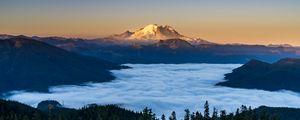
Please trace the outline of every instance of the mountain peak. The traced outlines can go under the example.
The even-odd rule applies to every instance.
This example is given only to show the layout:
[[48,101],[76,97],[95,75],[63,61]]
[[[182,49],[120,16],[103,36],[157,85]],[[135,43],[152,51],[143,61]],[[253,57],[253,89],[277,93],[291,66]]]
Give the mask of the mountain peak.
[[136,30],[133,35],[129,37],[129,39],[133,39],[152,40],[171,39],[183,37],[183,36],[178,33],[175,29],[170,26],[165,25],[165,26],[154,24],[150,24],[138,30]]
[[119,39],[136,40],[157,40],[174,39],[183,38],[184,36],[180,34],[172,27],[167,25],[150,24],[133,32],[127,31],[121,34],[119,34],[111,36],[113,38]]
[[161,27],[156,24],[150,24],[136,31],[137,32],[143,32],[147,34],[156,34],[156,33],[159,29],[159,27]]
[[140,28],[133,32],[127,31],[123,33],[119,34],[111,35],[113,36],[108,37],[108,39],[117,40],[130,40],[127,42],[132,42],[137,43],[139,42],[145,44],[154,43],[159,41],[159,40],[178,39],[184,40],[194,45],[205,44],[214,44],[214,43],[201,39],[192,38],[184,36],[179,33],[172,27],[168,25],[149,24],[144,27]]
[[165,26],[162,25],[154,24],[150,24],[144,27],[139,30],[136,31],[138,31],[151,32],[149,33],[153,32],[157,32],[161,30],[166,30],[174,32],[177,32],[174,28],[168,25],[163,25]]

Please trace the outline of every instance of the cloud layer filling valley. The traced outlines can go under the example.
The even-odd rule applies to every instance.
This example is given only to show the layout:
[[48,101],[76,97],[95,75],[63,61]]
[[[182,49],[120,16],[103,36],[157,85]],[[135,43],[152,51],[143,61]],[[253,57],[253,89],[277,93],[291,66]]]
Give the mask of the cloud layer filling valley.
[[21,92],[17,92],[8,98],[9,99],[16,100],[36,107],[37,103],[43,100],[52,99],[57,100],[68,107],[78,108],[90,103],[105,104],[118,104],[126,108],[141,111],[145,106],[152,108],[154,112],[160,115],[164,113],[168,116],[174,109],[181,117],[184,109],[189,108],[191,111],[202,110],[204,102],[208,100],[211,106],[215,106],[219,110],[225,109],[229,112],[234,112],[236,108],[245,105],[255,107],[262,105],[286,107],[300,107],[300,98],[299,94],[293,92],[285,91],[272,92],[260,90],[241,89],[216,86],[213,85],[223,80],[224,74],[229,72],[233,69],[240,66],[239,64],[147,64],[126,64],[134,68],[130,69],[125,69],[112,71],[117,78],[117,79],[111,82],[103,83],[92,83],[87,86],[60,86],[50,88],[51,93]]

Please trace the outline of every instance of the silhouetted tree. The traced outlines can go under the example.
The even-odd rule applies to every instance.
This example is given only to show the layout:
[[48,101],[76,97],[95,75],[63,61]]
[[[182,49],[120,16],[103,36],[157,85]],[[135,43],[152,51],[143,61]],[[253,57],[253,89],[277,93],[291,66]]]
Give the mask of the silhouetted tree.
[[196,117],[194,112],[192,113],[190,118],[192,119],[190,120],[196,120]]
[[246,106],[242,105],[241,106],[241,113],[246,112],[248,110]]
[[153,114],[152,110],[146,107],[143,111],[142,114],[142,116],[138,119],[141,120],[155,120],[155,114]]
[[207,100],[204,105],[204,118],[205,120],[209,120],[210,118],[209,109],[209,105]]
[[171,114],[171,117],[170,115],[169,120],[177,120],[175,111],[174,110]]
[[226,111],[225,110],[221,110],[220,113],[220,120],[226,120]]
[[163,115],[162,113],[161,120],[166,120],[164,113]]
[[190,113],[189,109],[185,109],[185,113],[184,120],[190,120]]
[[201,113],[197,111],[195,115],[195,119],[198,120],[203,120],[203,117]]
[[239,120],[240,118],[240,111],[238,107],[235,113],[235,119]]
[[213,109],[212,120],[217,120],[218,116],[218,110],[214,107]]

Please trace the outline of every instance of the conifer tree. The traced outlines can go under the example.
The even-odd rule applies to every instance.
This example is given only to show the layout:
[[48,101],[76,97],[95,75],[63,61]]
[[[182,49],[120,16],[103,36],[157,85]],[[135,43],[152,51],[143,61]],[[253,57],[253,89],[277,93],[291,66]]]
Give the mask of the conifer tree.
[[242,113],[247,111],[247,107],[243,105],[241,105],[241,113]]
[[190,113],[189,109],[185,109],[185,113],[184,120],[190,120]]
[[214,107],[213,109],[212,120],[217,120],[218,116],[218,110]]
[[139,119],[140,120],[155,120],[155,114],[152,113],[152,110],[147,107],[143,110],[142,115]]
[[209,109],[209,105],[207,100],[204,105],[204,118],[205,120],[209,120],[210,118]]
[[164,113],[163,115],[162,113],[161,120],[166,120]]
[[170,115],[169,120],[177,120],[175,111],[174,110],[171,114],[171,117]]
[[221,110],[220,113],[220,120],[226,120],[226,111],[225,110]]
[[197,111],[195,115],[195,119],[198,120],[202,120],[203,118],[202,114],[201,113]]
[[194,112],[192,113],[190,118],[192,119],[190,120],[196,120],[196,117]]

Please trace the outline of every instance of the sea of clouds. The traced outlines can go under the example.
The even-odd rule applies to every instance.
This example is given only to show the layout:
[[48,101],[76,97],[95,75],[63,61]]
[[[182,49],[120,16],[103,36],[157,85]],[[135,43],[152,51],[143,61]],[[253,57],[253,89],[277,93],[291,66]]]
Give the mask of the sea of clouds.
[[133,68],[129,69],[115,70],[111,72],[118,78],[112,82],[102,83],[91,83],[86,86],[59,86],[50,88],[50,93],[25,92],[19,91],[8,97],[8,99],[16,100],[30,105],[35,107],[40,101],[49,99],[58,101],[64,104],[65,107],[79,108],[85,105],[93,103],[102,104],[116,104],[129,109],[140,111],[145,107],[149,107],[153,109],[153,111],[159,115],[164,114],[169,115],[173,110],[177,112],[177,115],[182,116],[184,113],[184,109],[188,108],[192,111],[203,111],[203,105],[206,100],[209,100],[210,106],[214,106],[219,110],[225,109],[229,112],[233,112],[242,105],[245,105],[255,107],[262,105],[281,107],[300,107],[300,95],[296,93],[288,91],[283,91],[271,92],[262,90],[230,88],[229,87],[213,86],[218,82],[223,81],[224,74],[230,72],[235,68],[242,66],[239,64],[125,64]]

